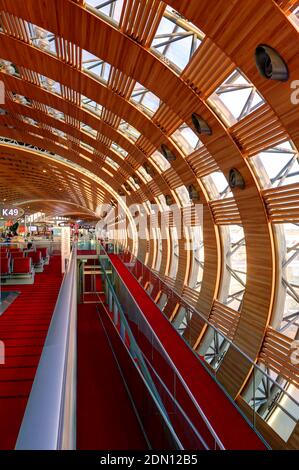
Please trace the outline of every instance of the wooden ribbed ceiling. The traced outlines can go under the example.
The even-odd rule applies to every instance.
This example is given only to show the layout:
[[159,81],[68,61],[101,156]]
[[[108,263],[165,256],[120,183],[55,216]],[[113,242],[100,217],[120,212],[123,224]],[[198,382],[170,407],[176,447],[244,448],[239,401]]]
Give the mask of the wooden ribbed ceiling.
[[[256,157],[261,153],[288,143],[294,162],[299,148],[298,109],[290,100],[291,81],[298,79],[299,61],[298,23],[296,13],[299,3],[295,0],[208,0],[170,0],[166,3],[158,0],[128,0],[111,2],[103,9],[95,9],[86,1],[56,0],[0,0],[0,77],[5,87],[5,99],[0,117],[0,199],[22,204],[32,201],[32,207],[58,215],[69,214],[88,219],[93,217],[98,205],[116,198],[119,193],[127,194],[127,204],[160,201],[159,196],[171,195],[181,205],[179,189],[194,186],[204,206],[203,244],[204,248],[203,273],[199,290],[192,288],[191,281],[196,251],[186,252],[184,237],[177,242],[170,235],[160,243],[156,232],[149,229],[149,239],[135,244],[129,239],[126,244],[209,319],[229,333],[229,337],[255,361],[262,361],[280,375],[288,369],[289,359],[265,360],[265,340],[275,331],[277,342],[297,338],[293,320],[291,331],[285,327],[283,298],[288,295],[282,261],[282,225],[299,223],[299,180],[288,184],[286,171],[277,184],[270,180],[264,185],[266,172]],[[250,412],[241,394],[250,376],[251,365],[239,359],[237,352],[229,349],[221,363],[218,378],[246,412]],[[267,80],[259,74],[253,57],[258,44],[266,44],[277,50],[287,64],[290,76],[287,82]],[[232,85],[225,80],[240,75],[252,94],[241,114],[234,119],[232,110],[221,108],[221,92]],[[233,253],[242,245],[246,254],[246,272],[241,275],[228,259],[229,232],[236,226],[245,233],[240,242],[229,243]],[[200,135],[200,144],[190,149],[183,139],[182,126],[193,131],[191,113],[199,114],[213,132]],[[244,179],[245,189],[234,188],[213,194],[210,178],[216,173],[227,180],[231,168],[237,169]],[[260,421],[261,432],[270,434],[275,447],[298,448],[298,424],[284,442],[265,421]],[[204,332],[202,323],[193,318],[188,325],[188,340],[195,349],[200,348]],[[175,157],[164,169],[159,166],[155,153],[164,143]],[[231,278],[241,279],[239,293],[230,295]],[[171,318],[175,318],[175,307],[169,303],[165,308]],[[178,250],[176,272],[172,273],[174,250]],[[299,298],[296,286],[290,284],[294,299]],[[289,202],[281,208],[281,197],[290,197]],[[177,49],[175,45],[183,40],[185,45]],[[104,2],[99,1],[90,4],[98,7]],[[163,255],[158,264],[159,249]],[[254,106],[256,95],[261,100]],[[174,28],[167,30],[168,21]]]

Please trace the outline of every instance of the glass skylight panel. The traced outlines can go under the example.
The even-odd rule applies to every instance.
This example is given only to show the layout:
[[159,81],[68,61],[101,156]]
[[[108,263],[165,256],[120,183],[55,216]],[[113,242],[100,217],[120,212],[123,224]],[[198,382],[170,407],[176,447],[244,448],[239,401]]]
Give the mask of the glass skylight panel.
[[117,152],[121,157],[121,158],[125,158],[128,154],[128,152],[124,150],[121,146],[114,142],[111,144],[111,148]]
[[155,151],[150,158],[150,159],[155,165],[155,166],[159,168],[162,172],[165,171],[171,167],[170,163],[168,161],[159,151]]
[[19,103],[23,105],[31,106],[31,101],[27,98],[24,96],[19,94],[13,93],[13,101],[17,103]]
[[81,96],[81,106],[99,115],[100,114],[102,110],[102,106],[94,101],[82,95]]
[[171,137],[181,149],[185,155],[189,155],[194,151],[203,146],[203,145],[196,133],[186,124],[184,124],[173,133]]
[[81,147],[91,152],[93,152],[95,149],[93,147],[86,143],[81,141],[80,143]]
[[46,105],[47,111],[50,116],[56,119],[64,121],[65,120],[65,116],[64,113],[51,107]]
[[142,180],[146,182],[149,182],[153,179],[152,178],[142,166],[138,168],[137,172],[140,176]]
[[226,125],[231,126],[235,124],[265,103],[262,97],[251,82],[246,78],[237,70],[235,70],[208,99],[209,104],[211,105],[224,121]]
[[295,183],[299,183],[299,170],[298,153],[292,142],[284,142],[284,143],[268,149],[251,158],[250,161],[253,163],[254,169],[260,181],[261,185],[265,188],[282,186]]
[[85,72],[91,73],[94,77],[102,80],[105,82],[109,81],[108,80],[111,66],[110,65],[89,52],[85,50],[82,50],[82,67]]
[[51,92],[61,95],[61,88],[60,83],[57,82],[51,79],[40,74],[39,73],[39,77],[41,85],[41,86]]
[[123,120],[121,120],[121,122],[119,126],[119,131],[127,136],[127,137],[135,142],[137,141],[140,136],[141,135],[139,131],[135,129],[135,128],[125,121]]
[[136,182],[133,178],[132,176],[128,178],[128,182],[132,185],[134,189],[139,189],[140,187],[138,183],[136,183]]
[[54,128],[51,129],[53,134],[57,135],[57,136],[62,138],[67,139],[67,135],[62,131],[58,129]]
[[279,324],[273,326],[277,326],[279,331],[294,340],[298,336],[299,326],[299,257],[299,245],[298,241],[299,231],[299,227],[295,224],[283,224],[284,238],[282,249],[284,253],[281,270],[282,272],[282,283],[284,299],[285,300],[283,312],[278,320]]
[[218,171],[206,176],[201,179],[205,187],[209,194],[209,197],[213,200],[218,199],[222,199],[228,197],[232,197],[232,194],[228,184],[228,182],[224,175],[221,171]]
[[94,138],[97,134],[97,131],[90,126],[86,124],[81,122],[80,124],[81,130],[93,136]]
[[97,10],[100,13],[110,18],[116,22],[118,24],[120,20],[124,0],[87,0],[86,3],[87,6],[90,6]]
[[106,163],[112,167],[113,169],[118,170],[119,166],[117,162],[116,162],[112,159],[110,157],[106,156],[106,160],[105,158]]
[[45,52],[48,52],[56,55],[55,35],[52,33],[42,28],[31,23],[27,22],[29,35],[33,45],[38,48]]
[[156,50],[169,61],[177,66],[180,71],[184,69],[192,57],[192,56],[201,43],[200,31],[197,32],[194,26],[188,28],[188,21],[183,22],[177,14],[170,14],[175,11],[168,8],[168,17],[163,17],[161,21],[152,44],[152,47]]
[[238,225],[230,225],[225,227],[221,226],[221,230],[223,233],[223,240],[227,237],[226,256],[224,279],[223,285],[225,287],[221,301],[235,310],[238,310],[241,304],[245,290],[246,284],[247,262],[246,252],[245,237],[243,228]]
[[5,60],[1,59],[0,62],[0,70],[8,74],[13,75],[19,75],[19,73],[17,67],[12,62]]
[[202,226],[196,226],[192,227],[189,227],[191,248],[193,251],[193,255],[191,259],[192,266],[188,283],[189,287],[199,292],[201,287],[203,274],[204,260],[204,248],[203,233]]
[[33,119],[27,116],[21,115],[19,115],[19,119],[23,122],[27,123],[27,124],[35,126],[39,126],[39,123]]
[[151,115],[153,115],[157,110],[160,106],[161,103],[159,98],[140,84],[136,83],[132,94],[130,99],[139,106],[146,112]]
[[179,199],[181,204],[183,207],[190,206],[191,203],[189,194],[187,188],[184,186],[180,186],[175,189],[175,191]]

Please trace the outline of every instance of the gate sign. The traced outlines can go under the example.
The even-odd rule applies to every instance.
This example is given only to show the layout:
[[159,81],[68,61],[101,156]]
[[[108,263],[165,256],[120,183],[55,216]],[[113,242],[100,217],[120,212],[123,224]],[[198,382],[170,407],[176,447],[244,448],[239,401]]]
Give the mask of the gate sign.
[[20,208],[16,207],[2,207],[1,210],[1,217],[9,219],[15,218],[19,218],[20,217],[24,214],[24,210]]

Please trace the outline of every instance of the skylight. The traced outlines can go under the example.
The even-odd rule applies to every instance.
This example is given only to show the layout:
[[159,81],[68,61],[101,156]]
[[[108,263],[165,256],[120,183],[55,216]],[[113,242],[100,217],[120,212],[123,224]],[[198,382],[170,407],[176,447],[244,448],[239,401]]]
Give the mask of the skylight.
[[185,155],[188,155],[199,148],[203,146],[203,145],[198,136],[188,125],[184,123],[173,133],[171,137],[181,149]]
[[152,179],[152,178],[147,172],[144,168],[145,167],[140,166],[137,171],[137,172],[140,176],[142,180],[146,182],[150,182]]
[[299,183],[299,170],[298,153],[292,142],[284,142],[284,143],[268,149],[259,153],[257,156],[251,158],[251,161],[254,165],[257,174],[263,187],[277,187],[295,183]]
[[61,95],[61,87],[60,83],[56,82],[53,80],[47,77],[40,74],[39,75],[40,82],[42,87],[53,93],[55,93]]
[[33,45],[38,48],[45,52],[48,52],[53,54],[56,55],[55,35],[46,30],[31,23],[27,22],[29,34],[29,36],[31,40]]
[[159,107],[160,105],[160,99],[150,91],[148,90],[140,84],[136,83],[132,94],[130,99],[143,109],[146,112],[150,115],[153,115]]
[[124,134],[130,139],[135,142],[137,141],[137,140],[140,136],[141,135],[139,131],[132,126],[130,124],[123,120],[121,120],[119,127],[119,131]]
[[118,24],[120,20],[124,0],[87,0],[86,3],[87,6],[90,6],[97,10],[100,13],[115,21]]
[[221,171],[217,171],[212,173],[209,175],[202,178],[202,182],[203,182],[208,192],[211,199],[222,199],[226,197],[231,197],[232,195],[228,182],[224,175]]
[[92,74],[95,78],[105,81],[103,82],[107,82],[109,78],[110,69],[111,67],[110,65],[89,52],[85,50],[82,50],[82,69],[86,72]]
[[226,125],[231,126],[235,124],[254,111],[264,103],[262,96],[258,92],[252,83],[237,70],[235,70],[208,99],[209,103],[221,117]]
[[111,166],[113,169],[118,170],[119,166],[114,160],[107,156],[106,156],[105,160],[107,164]]
[[86,96],[81,95],[81,103],[82,107],[83,107],[94,113],[99,115],[100,114],[102,110],[102,106],[89,98],[85,97]]
[[160,23],[153,41],[152,46],[157,52],[167,59],[169,64],[172,63],[180,70],[184,69],[201,43],[203,35],[194,25],[183,19],[176,11],[169,7],[167,7],[165,14]]
[[162,172],[165,171],[171,167],[170,163],[166,159],[159,151],[155,151],[149,159],[154,163],[156,167],[160,169]]
[[111,144],[111,148],[117,152],[121,158],[125,158],[128,154],[128,152],[124,150],[121,146],[114,142]]

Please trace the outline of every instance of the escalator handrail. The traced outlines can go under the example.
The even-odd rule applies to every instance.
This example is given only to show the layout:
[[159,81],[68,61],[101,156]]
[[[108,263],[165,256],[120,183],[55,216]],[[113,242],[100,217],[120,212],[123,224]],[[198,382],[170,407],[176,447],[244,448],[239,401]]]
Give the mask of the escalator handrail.
[[77,356],[76,340],[77,332],[77,281],[76,277],[77,257],[77,248],[74,244],[67,269],[63,279],[49,328],[36,373],[15,447],[18,450],[56,450],[67,449],[71,450],[76,448],[76,378]]
[[[123,285],[126,289],[136,306],[141,316],[146,323],[166,358],[171,367],[181,382],[188,395],[199,413],[216,442],[220,450],[225,450],[225,447],[207,417],[198,403],[190,389],[184,379],[180,373],[163,345],[160,340],[158,336],[151,326],[144,314],[138,305],[134,297],[123,281],[120,275],[115,267],[113,266],[114,269],[117,273]],[[111,264],[112,265],[111,261],[109,260]]]

